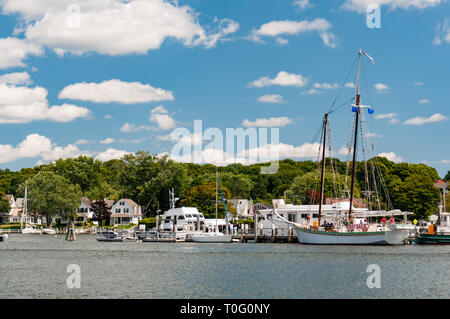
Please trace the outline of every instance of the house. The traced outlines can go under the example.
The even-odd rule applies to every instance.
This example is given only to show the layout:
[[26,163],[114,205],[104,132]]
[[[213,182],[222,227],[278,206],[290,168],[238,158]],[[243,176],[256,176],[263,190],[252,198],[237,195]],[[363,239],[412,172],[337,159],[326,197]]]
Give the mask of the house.
[[111,211],[112,212],[110,221],[112,225],[121,225],[138,224],[142,217],[142,211],[141,206],[136,203],[130,199],[121,199],[112,206]]
[[3,223],[8,223],[19,222],[20,220],[20,216],[19,212],[16,208],[16,203],[13,195],[8,194],[3,197],[9,201],[10,209],[8,212],[0,212],[0,222]]
[[237,216],[239,218],[244,218],[253,217],[253,212],[251,209],[251,203],[246,199],[231,199],[229,201],[236,210]]
[[91,201],[86,197],[82,197],[80,200],[80,204],[77,210],[77,216],[75,220],[75,222],[83,222],[83,223],[87,222],[87,220],[92,218],[93,216],[93,212],[91,204]]

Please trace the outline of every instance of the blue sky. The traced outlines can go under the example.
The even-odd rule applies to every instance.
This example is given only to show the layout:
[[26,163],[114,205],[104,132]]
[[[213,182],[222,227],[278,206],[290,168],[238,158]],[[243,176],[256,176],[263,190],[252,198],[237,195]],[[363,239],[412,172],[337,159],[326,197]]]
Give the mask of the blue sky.
[[[374,134],[375,152],[397,161],[424,163],[437,168],[441,176],[450,168],[449,130],[450,66],[448,59],[450,51],[450,2],[441,0],[397,1],[393,0],[291,1],[244,0],[163,2],[159,0],[107,1],[78,1],[78,7],[67,8],[76,1],[24,1],[0,0],[2,11],[0,18],[0,47],[7,52],[0,60],[0,93],[8,97],[0,105],[0,167],[16,170],[64,157],[87,154],[104,160],[139,150],[148,150],[154,153],[170,152],[175,142],[166,138],[177,126],[192,129],[194,119],[203,119],[203,128],[216,127],[220,129],[274,125],[280,128],[280,141],[284,146],[283,156],[299,160],[307,158],[301,146],[312,142],[323,115],[331,106],[361,47],[375,59],[375,66],[364,56],[361,83],[362,104],[370,104],[376,109],[367,131]],[[337,153],[347,143],[351,114],[349,105],[332,115],[333,147]],[[381,3],[381,28],[367,28],[365,14],[366,3]],[[338,99],[337,106],[354,96],[354,88],[344,86]],[[355,82],[354,69],[346,83]]]

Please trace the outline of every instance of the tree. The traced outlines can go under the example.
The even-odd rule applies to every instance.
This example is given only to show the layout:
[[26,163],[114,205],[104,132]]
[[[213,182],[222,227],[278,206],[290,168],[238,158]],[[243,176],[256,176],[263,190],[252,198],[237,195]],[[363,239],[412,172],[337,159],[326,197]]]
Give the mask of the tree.
[[449,169],[447,173],[443,179],[444,181],[449,182],[450,182],[450,171]]
[[439,201],[439,190],[434,187],[432,179],[424,175],[412,174],[403,181],[404,182],[397,183],[392,192],[390,192],[393,206],[404,211],[414,212],[413,218],[422,219],[427,220],[429,216],[437,211],[437,204]]
[[81,196],[80,186],[76,185],[72,185],[69,180],[51,171],[44,171],[39,172],[35,177],[29,179],[19,186],[19,193],[23,194],[26,186],[28,189],[28,208],[31,214],[46,217],[47,225],[51,224],[51,218],[58,214],[65,218],[72,219],[76,216],[76,211],[78,207]]
[[[207,182],[203,184],[192,188],[191,188],[187,194],[186,198],[181,201],[181,205],[184,206],[196,207],[199,211],[203,213],[206,218],[215,218],[215,210],[216,190],[216,186],[215,182]],[[222,219],[225,215],[225,212],[221,194],[219,187],[218,194],[218,217]],[[231,195],[229,191],[226,187],[222,186],[223,195],[225,199],[230,199]],[[232,209],[231,202],[227,202],[226,207],[228,213],[233,213],[234,210]]]
[[5,193],[4,192],[0,192],[0,212],[5,213],[10,211],[10,204],[9,200],[5,197]]
[[138,151],[136,155],[130,154],[124,156],[125,168],[119,172],[119,181],[122,188],[121,193],[121,197],[131,198],[144,207],[144,212],[146,216],[154,215],[157,209],[158,205],[161,210],[165,210],[169,209],[169,197],[168,192],[172,187],[179,198],[183,198],[189,188],[191,181],[187,174],[186,168],[182,163],[178,163],[171,160],[166,156],[153,156],[148,152]]
[[[315,172],[313,171],[296,177],[293,182],[292,185],[287,193],[287,197],[297,196],[303,204],[308,204],[309,199],[308,197],[309,191],[320,191],[320,173]],[[337,173],[333,174],[329,172],[326,172],[324,178],[324,193],[326,197],[332,198],[341,197],[345,195],[345,177],[342,175]],[[361,193],[357,181],[356,180],[354,192],[354,198],[357,198],[361,196]],[[350,189],[350,177],[347,182],[348,183],[347,188]]]
[[96,200],[92,202],[91,206],[93,210],[93,216],[92,220],[97,221],[98,221],[98,225],[101,227],[103,225],[103,221],[106,221],[105,225],[109,225],[110,221],[111,212],[105,200],[101,199],[103,200]]

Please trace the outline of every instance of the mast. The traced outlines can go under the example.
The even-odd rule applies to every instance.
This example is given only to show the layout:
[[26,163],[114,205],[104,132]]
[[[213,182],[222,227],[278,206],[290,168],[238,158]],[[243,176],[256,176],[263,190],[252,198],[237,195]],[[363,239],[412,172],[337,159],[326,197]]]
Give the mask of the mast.
[[323,142],[322,157],[321,178],[321,184],[320,193],[319,206],[318,223],[318,227],[320,227],[320,221],[322,210],[323,201],[324,193],[324,184],[325,166],[325,162],[326,142],[326,138],[328,119],[328,114],[327,112],[324,116],[323,123]]
[[358,128],[360,108],[359,105],[360,105],[359,84],[360,67],[361,57],[361,50],[359,51],[358,62],[358,67],[356,87],[356,111],[355,122],[354,143],[353,148],[352,171],[351,185],[350,196],[350,205],[348,217],[348,220],[351,221],[352,207],[354,191],[354,186],[356,171],[356,158],[357,146]]
[[216,169],[216,199],[215,206],[216,212],[215,210],[216,223],[215,228],[216,234],[218,231],[218,220],[217,222],[218,214],[218,172]]
[[23,210],[21,220],[21,229],[23,229],[23,224],[24,214],[25,216],[25,225],[27,222],[27,191],[27,187],[25,187],[25,194],[24,199]]

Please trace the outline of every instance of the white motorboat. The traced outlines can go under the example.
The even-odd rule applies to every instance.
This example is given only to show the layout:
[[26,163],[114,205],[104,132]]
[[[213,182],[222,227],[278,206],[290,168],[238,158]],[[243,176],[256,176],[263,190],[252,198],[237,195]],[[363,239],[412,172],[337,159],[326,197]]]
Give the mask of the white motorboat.
[[6,234],[0,234],[0,242],[5,241],[8,239],[8,235]]
[[96,236],[96,240],[102,242],[123,242],[123,240],[119,233],[115,232],[111,230],[104,230],[102,229],[98,231]]
[[46,228],[42,229],[42,234],[55,235],[56,235],[56,231],[54,229],[47,227],[49,228]]
[[230,243],[232,239],[232,235],[226,235],[220,232],[205,232],[207,233],[203,233],[195,235],[191,237],[193,242],[208,243]]

